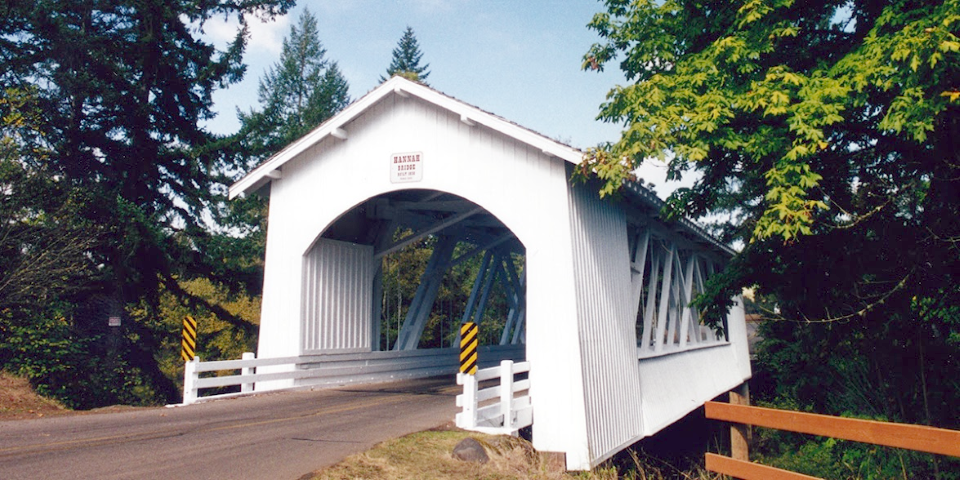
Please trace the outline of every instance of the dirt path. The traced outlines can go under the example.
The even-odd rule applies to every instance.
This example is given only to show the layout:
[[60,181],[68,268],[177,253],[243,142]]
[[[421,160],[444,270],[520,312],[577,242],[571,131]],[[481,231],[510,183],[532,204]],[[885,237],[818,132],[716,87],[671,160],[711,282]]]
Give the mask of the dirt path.
[[39,396],[33,390],[25,378],[14,376],[0,370],[0,420],[13,420],[39,418],[47,416],[68,414],[72,412],[53,400],[49,400]]

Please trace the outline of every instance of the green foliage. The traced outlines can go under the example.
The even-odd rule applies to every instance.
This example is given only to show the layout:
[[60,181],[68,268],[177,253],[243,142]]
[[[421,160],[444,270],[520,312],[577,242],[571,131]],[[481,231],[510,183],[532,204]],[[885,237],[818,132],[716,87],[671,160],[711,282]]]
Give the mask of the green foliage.
[[[6,2],[0,9],[0,81],[5,86],[1,104],[3,123],[0,207],[3,233],[0,244],[0,311],[4,311],[4,335],[0,340],[6,365],[30,375],[40,390],[64,396],[65,403],[85,408],[111,403],[175,401],[180,394],[159,368],[155,356],[161,331],[152,327],[164,287],[189,302],[199,301],[177,285],[180,279],[207,277],[233,280],[234,265],[247,263],[236,245],[209,228],[209,211],[218,207],[229,171],[237,170],[236,157],[224,154],[222,140],[201,129],[199,122],[212,116],[212,91],[242,78],[246,28],[239,29],[234,41],[221,52],[198,37],[205,21],[215,16],[243,20],[249,15],[267,17],[284,13],[294,2],[287,0],[241,2],[44,0],[36,2]],[[146,305],[145,315],[133,319],[124,312],[132,305]],[[107,315],[121,316],[122,327],[106,327]],[[235,323],[249,327],[249,322],[233,318]]]
[[395,75],[403,76],[404,78],[426,84],[426,80],[430,73],[429,69],[429,64],[420,65],[423,54],[420,50],[419,44],[411,27],[407,26],[401,38],[398,42],[397,47],[393,50],[391,62],[387,69],[386,76],[382,76],[380,80],[382,82]]
[[[46,162],[49,152],[43,140],[44,126],[35,89],[7,88],[0,96],[0,219],[0,368],[28,377],[41,394],[58,399],[75,408],[89,408],[103,402],[120,403],[123,390],[95,382],[96,378],[108,379],[116,387],[132,380],[120,370],[105,370],[114,358],[104,350],[105,336],[88,332],[70,318],[81,299],[91,293],[90,284],[103,277],[86,253],[99,242],[104,230],[77,217],[86,198],[83,192],[57,177]],[[87,356],[91,352],[100,352],[104,355],[99,359]],[[125,397],[136,403],[138,399]]]
[[260,78],[259,93],[260,110],[252,110],[248,113],[238,112],[242,127],[234,137],[241,145],[241,153],[246,159],[248,169],[255,162],[271,155],[316,127],[350,103],[347,81],[339,70],[336,62],[328,61],[319,36],[316,18],[306,9],[284,40],[280,59]]
[[[827,479],[862,479],[866,480],[927,478],[954,479],[960,478],[959,462],[949,458],[906,450],[861,443],[760,428],[755,430],[752,455],[757,462],[790,471]],[[762,406],[789,410],[802,409],[799,405],[789,400],[770,403],[762,402]],[[885,417],[845,414],[844,417],[883,421],[890,421]]]
[[85,252],[95,244],[102,230],[97,226],[76,218],[86,200],[84,194],[58,178],[45,162],[48,154],[41,141],[42,123],[36,103],[35,93],[31,90],[7,89],[0,96],[0,225],[0,309],[41,307],[53,299],[82,292],[84,284],[99,276]]
[[70,408],[85,409],[117,404],[134,405],[156,404],[161,393],[148,372],[144,372],[137,363],[135,335],[128,329],[114,327],[108,332],[105,318],[98,324],[86,323],[83,318],[62,316],[65,309],[73,312],[84,309],[69,305],[57,305],[42,309],[21,310],[7,309],[0,312],[0,368],[29,379],[39,394],[58,400]]
[[239,318],[252,325],[259,325],[260,297],[236,292],[222,285],[215,284],[207,279],[199,278],[182,282],[181,288],[191,296],[202,300],[202,303],[183,303],[182,296],[166,290],[161,293],[159,313],[154,316],[149,314],[149,309],[145,304],[128,312],[132,317],[158,331],[157,336],[162,339],[156,354],[160,370],[180,389],[182,385],[184,365],[180,355],[183,319],[189,315],[197,321],[197,345],[196,354],[204,361],[229,360],[239,359],[243,352],[256,352],[256,332],[230,319]]
[[4,369],[18,375],[25,376],[37,383],[39,394],[49,397],[67,400],[71,399],[70,390],[78,373],[77,362],[87,350],[84,342],[88,339],[77,339],[72,336],[64,321],[44,318],[35,324],[27,325],[15,323],[11,310],[5,310],[0,318],[0,331],[3,335],[3,341],[0,345],[0,362]]
[[[871,317],[821,324],[800,324],[792,322],[768,322],[761,324],[759,333],[763,337],[754,366],[754,397],[771,407],[917,424],[930,424],[953,429],[958,428],[954,405],[960,394],[960,387],[955,379],[959,370],[955,348],[937,333],[943,327],[933,322],[917,324],[915,319],[896,316],[881,323]],[[803,435],[761,431],[760,452],[772,465],[826,478],[900,478],[902,469],[911,473],[905,478],[956,478],[943,475],[952,469],[958,472],[956,461],[850,442],[832,442],[825,439],[813,440]]]
[[[854,212],[844,202],[853,183],[883,179],[902,188],[883,192],[892,196],[910,194],[899,181],[930,173],[951,164],[949,157],[893,172],[888,167],[938,149],[949,137],[960,102],[956,89],[958,57],[957,48],[958,2],[898,2],[882,8],[866,2],[745,1],[706,6],[684,1],[613,1],[588,25],[606,39],[588,52],[583,67],[601,69],[622,53],[621,69],[636,83],[611,90],[599,118],[627,125],[620,141],[588,151],[582,172],[594,173],[608,182],[606,193],[614,191],[644,159],[672,152],[668,177],[678,177],[693,165],[705,174],[693,191],[688,213],[698,215],[717,207],[749,209],[750,220],[739,235],[746,239],[780,238],[788,242],[814,232],[816,224],[844,224]],[[710,188],[739,199],[722,205]]]

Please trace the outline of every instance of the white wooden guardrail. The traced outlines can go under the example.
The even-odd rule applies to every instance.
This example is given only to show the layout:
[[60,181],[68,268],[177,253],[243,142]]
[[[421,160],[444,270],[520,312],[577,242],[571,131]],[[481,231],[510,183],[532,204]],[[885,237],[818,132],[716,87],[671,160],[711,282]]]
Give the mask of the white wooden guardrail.
[[[510,360],[503,360],[499,366],[479,370],[473,375],[458,373],[457,383],[464,386],[464,393],[457,396],[457,406],[463,408],[462,412],[456,415],[456,424],[459,428],[491,434],[502,434],[515,435],[521,428],[531,425],[533,420],[533,409],[529,393],[530,379],[515,380],[515,375],[530,372],[530,362],[515,363]],[[500,377],[499,385],[480,388],[480,383]],[[517,392],[524,395],[516,396]],[[491,402],[494,398],[499,401]]]
[[[255,383],[282,380],[294,380],[291,388],[358,383],[368,383],[451,374],[457,371],[458,364],[458,348],[390,351],[339,353],[256,359],[253,353],[244,353],[242,360],[234,360],[201,362],[198,357],[185,364],[183,405],[198,402],[200,390],[222,387],[240,386],[240,392],[205,396],[201,399],[223,398],[253,392]],[[505,346],[488,346],[479,348],[485,365],[494,364],[505,358],[523,358],[524,345]],[[212,372],[230,373],[230,371],[240,373],[215,376],[201,376]],[[277,367],[271,371],[261,373],[257,367]]]

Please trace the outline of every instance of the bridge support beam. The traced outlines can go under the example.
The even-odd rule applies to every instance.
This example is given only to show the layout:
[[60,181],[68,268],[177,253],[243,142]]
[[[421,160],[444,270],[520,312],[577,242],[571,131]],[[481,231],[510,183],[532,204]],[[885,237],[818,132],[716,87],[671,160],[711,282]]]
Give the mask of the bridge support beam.
[[[749,461],[749,443],[751,435],[750,426],[745,424],[731,423],[731,457],[736,460]],[[745,382],[729,393],[729,404],[750,406],[750,402],[748,382]]]
[[[486,250],[461,319],[461,323],[472,321],[480,325],[495,282],[501,282],[509,307],[509,312],[500,336],[500,345],[521,343],[525,337],[523,331],[526,309],[524,289],[526,272],[518,274],[509,250],[500,247],[494,250]],[[435,246],[414,296],[393,348],[393,350],[411,350],[416,349],[446,273],[465,257],[478,253],[477,248],[452,260],[455,248],[462,238],[454,234],[447,236],[441,236]],[[503,243],[504,238],[494,240],[495,244]]]
[[[676,352],[726,340],[708,327],[701,324],[701,312],[691,303],[705,288],[706,279],[713,273],[713,263],[710,257],[697,250],[681,250],[682,243],[670,238],[656,238],[650,231],[644,232],[641,227],[631,244],[631,305],[636,313],[631,319],[642,316],[637,322],[637,329],[642,332],[637,338],[640,358]],[[721,319],[724,331],[726,331],[726,319]],[[646,283],[646,293],[644,301],[643,288]]]
[[402,326],[394,350],[412,350],[417,348],[423,330],[439,291],[446,270],[457,242],[455,238],[443,236],[438,240],[415,294],[410,308]]

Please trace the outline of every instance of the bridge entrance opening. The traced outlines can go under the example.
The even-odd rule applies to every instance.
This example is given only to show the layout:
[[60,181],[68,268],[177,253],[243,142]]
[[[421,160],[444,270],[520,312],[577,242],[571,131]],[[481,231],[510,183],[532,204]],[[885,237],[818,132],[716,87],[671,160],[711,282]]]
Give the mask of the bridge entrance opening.
[[440,363],[454,373],[461,323],[474,322],[479,326],[481,366],[494,365],[505,359],[522,360],[525,356],[526,282],[525,247],[497,217],[475,203],[456,195],[434,190],[410,189],[382,194],[367,200],[343,214],[325,230],[304,257],[302,321],[302,354],[431,351],[437,355],[421,356],[423,365],[411,364],[411,371]]

